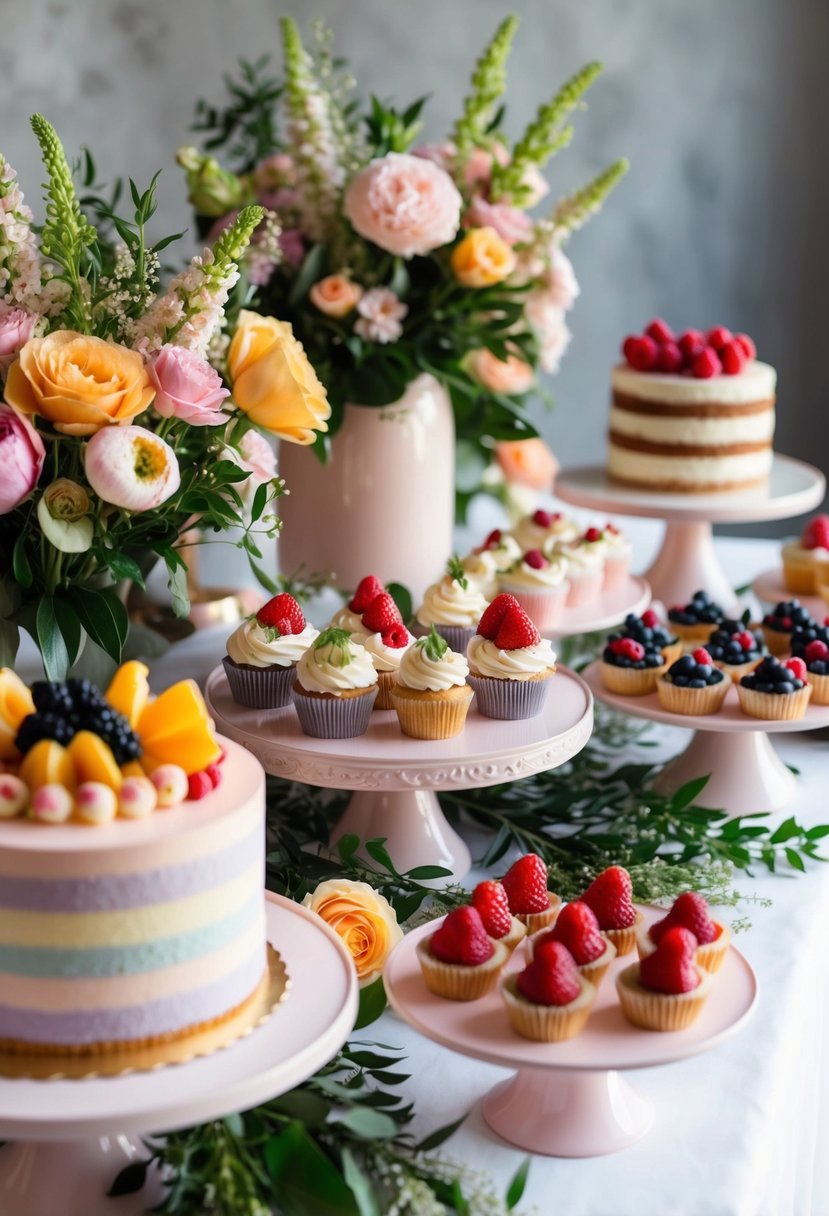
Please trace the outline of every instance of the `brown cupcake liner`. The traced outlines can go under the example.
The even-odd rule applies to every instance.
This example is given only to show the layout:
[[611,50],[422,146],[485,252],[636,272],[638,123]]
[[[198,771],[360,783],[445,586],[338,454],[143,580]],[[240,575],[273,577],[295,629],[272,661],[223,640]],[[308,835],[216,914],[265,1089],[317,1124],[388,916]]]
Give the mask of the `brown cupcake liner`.
[[477,707],[480,713],[490,718],[504,720],[523,720],[538,716],[546,702],[553,670],[549,674],[536,679],[522,680],[513,680],[469,674],[468,681],[477,696]]
[[622,957],[632,952],[636,945],[637,933],[644,920],[642,913],[637,911],[635,920],[631,926],[619,928],[603,928],[602,932],[614,946],[618,957]]
[[421,699],[398,695],[397,686],[391,689],[390,698],[397,715],[402,732],[408,736],[419,739],[438,740],[456,736],[463,731],[473,693],[471,688],[466,685],[467,696],[453,696],[445,700],[427,698]]
[[427,988],[436,995],[449,1000],[462,1001],[477,1000],[493,989],[503,968],[510,956],[510,952],[502,942],[492,941],[494,955],[486,962],[471,966],[446,963],[434,957],[429,948],[429,938],[423,938],[417,944],[416,953]]
[[663,1032],[683,1030],[692,1025],[701,1012],[713,983],[711,974],[698,968],[700,984],[690,992],[674,994],[659,993],[643,988],[639,982],[639,963],[633,963],[616,976],[616,986],[623,1014],[630,1023],[642,1029]]
[[575,1000],[564,1006],[549,1006],[536,1004],[523,997],[517,990],[517,975],[510,975],[501,982],[501,991],[512,1028],[522,1037],[539,1042],[559,1042],[573,1038],[582,1031],[589,1017],[596,994],[595,986],[581,976],[581,993]]
[[603,685],[608,691],[625,696],[640,696],[649,694],[655,690],[657,678],[667,670],[667,664],[654,668],[641,669],[620,667],[602,660],[600,666],[600,673]]
[[247,667],[237,664],[227,656],[222,659],[232,697],[236,703],[249,708],[262,709],[272,709],[281,708],[291,703],[291,692],[295,674],[295,664],[285,667],[275,666],[264,668]]
[[[716,973],[723,964],[731,942],[731,932],[728,926],[720,922],[713,922],[720,927],[720,934],[715,940],[698,946],[695,956],[695,961],[698,967],[710,974]],[[648,927],[643,925],[637,933],[636,944],[638,955],[640,960],[655,952],[656,945],[650,937]]]
[[293,698],[294,704],[303,732],[309,736],[326,739],[355,737],[364,734],[368,728],[374,702],[378,694],[377,684],[353,696],[309,696],[294,685]]
[[804,715],[812,694],[812,685],[807,683],[803,688],[789,694],[762,693],[740,684],[736,686],[742,712],[757,719],[781,721],[791,721],[801,719]]
[[657,678],[656,688],[661,707],[669,712],[685,715],[705,715],[717,713],[720,709],[732,682],[729,676],[723,673],[723,680],[715,684],[700,689],[678,686],[664,676]]
[[807,675],[808,682],[812,690],[811,704],[823,706],[829,705],[829,675],[821,675],[808,672]]
[[792,636],[791,632],[781,632],[762,625],[761,628],[764,641],[771,655],[779,658],[790,654]]

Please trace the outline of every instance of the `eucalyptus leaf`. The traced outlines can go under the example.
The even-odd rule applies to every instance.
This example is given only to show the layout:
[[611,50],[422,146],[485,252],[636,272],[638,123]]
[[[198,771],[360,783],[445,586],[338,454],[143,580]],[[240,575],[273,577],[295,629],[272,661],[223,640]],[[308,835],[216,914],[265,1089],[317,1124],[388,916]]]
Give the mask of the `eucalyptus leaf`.
[[351,1150],[346,1147],[341,1152],[344,1179],[355,1199],[361,1216],[381,1216],[381,1209],[370,1180],[358,1164]]
[[299,1121],[292,1121],[280,1134],[269,1139],[264,1150],[265,1161],[279,1199],[280,1208],[284,1216],[361,1216],[354,1194],[330,1159],[324,1154]]

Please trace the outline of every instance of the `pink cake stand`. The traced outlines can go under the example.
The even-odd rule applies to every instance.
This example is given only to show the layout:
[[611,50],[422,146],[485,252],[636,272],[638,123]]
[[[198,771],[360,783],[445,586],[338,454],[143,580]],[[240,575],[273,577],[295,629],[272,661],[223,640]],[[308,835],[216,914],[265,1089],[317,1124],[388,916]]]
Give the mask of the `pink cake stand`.
[[[716,984],[697,1022],[685,1031],[669,1033],[644,1032],[633,1027],[622,1017],[616,994],[615,975],[635,959],[635,955],[616,960],[603,981],[585,1031],[572,1040],[556,1044],[542,1044],[523,1039],[512,1030],[498,989],[475,1002],[455,1002],[436,997],[425,986],[416,956],[416,942],[434,931],[434,922],[409,933],[390,958],[383,975],[389,1001],[399,1015],[425,1036],[455,1052],[518,1071],[486,1094],[481,1105],[484,1120],[500,1137],[530,1152],[558,1157],[589,1157],[611,1153],[630,1146],[648,1131],[653,1121],[653,1103],[620,1075],[620,1071],[659,1066],[707,1051],[737,1032],[751,1016],[756,1000],[756,977],[743,955],[732,946],[716,979]],[[527,962],[523,947],[518,947],[505,972],[521,970]],[[642,908],[647,920],[659,919],[665,910]]]
[[267,936],[284,960],[291,984],[290,992],[268,1020],[246,1037],[207,1057],[150,1071],[99,1079],[42,1081],[0,1079],[0,1139],[14,1141],[0,1149],[0,1216],[130,1216],[147,1210],[160,1199],[163,1186],[157,1177],[136,1195],[109,1200],[105,1195],[121,1168],[146,1156],[140,1135],[184,1127],[248,1108],[287,1092],[311,1075],[338,1051],[353,1027],[359,1003],[355,967],[337,935],[308,910],[292,901],[267,893]]
[[246,709],[233,702],[223,669],[217,667],[208,678],[205,695],[219,730],[251,751],[270,774],[318,786],[355,791],[346,812],[332,831],[332,842],[351,832],[364,840],[385,836],[391,858],[400,871],[423,865],[439,865],[460,880],[472,863],[468,847],[443,816],[435,790],[462,790],[499,784],[558,767],[580,751],[591,735],[593,717],[592,696],[583,681],[567,668],[559,667],[542,714],[524,721],[499,721],[482,716],[473,702],[462,734],[442,741],[421,741],[402,735],[394,711],[375,711],[366,735],[344,740],[319,740],[303,734],[293,706],[269,711]]
[[752,583],[752,592],[765,605],[773,606],[782,601],[797,599],[815,620],[822,621],[829,616],[829,605],[819,596],[794,594],[787,590],[784,583],[782,568],[779,567],[765,571],[757,576]]
[[753,718],[741,712],[736,691],[730,688],[720,712],[711,715],[693,716],[675,714],[662,709],[656,693],[634,697],[613,694],[604,688],[600,675],[600,663],[596,660],[583,674],[594,695],[605,703],[627,714],[695,731],[687,748],[661,771],[654,784],[660,792],[671,793],[689,781],[706,775],[710,778],[701,796],[704,805],[738,815],[783,809],[796,793],[796,778],[773,749],[768,735],[815,730],[829,726],[829,706],[808,705],[804,718],[796,721],[767,721]]
[[626,488],[611,481],[602,466],[576,468],[559,473],[555,483],[555,495],[565,502],[614,514],[663,519],[667,526],[660,551],[645,575],[655,598],[667,606],[687,602],[697,589],[703,588],[731,614],[737,607],[731,580],[720,565],[713,547],[712,524],[762,522],[797,516],[812,509],[823,500],[826,482],[822,473],[808,464],[775,453],[771,475],[767,487],[749,492],[705,495],[664,494]]
[[651,589],[645,578],[631,574],[619,588],[604,594],[598,599],[582,607],[565,608],[561,621],[555,628],[545,631],[546,637],[559,638],[608,629],[623,621],[629,613],[640,614],[648,607],[652,596]]

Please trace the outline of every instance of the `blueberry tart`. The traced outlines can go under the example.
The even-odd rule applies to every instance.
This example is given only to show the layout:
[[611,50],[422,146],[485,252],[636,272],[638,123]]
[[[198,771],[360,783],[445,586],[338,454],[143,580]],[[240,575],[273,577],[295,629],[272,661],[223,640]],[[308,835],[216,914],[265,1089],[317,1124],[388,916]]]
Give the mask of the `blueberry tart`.
[[608,644],[618,638],[630,637],[647,648],[651,645],[662,651],[666,663],[670,664],[680,657],[684,646],[677,635],[662,624],[656,612],[652,609],[648,609],[639,617],[632,613],[627,615],[623,624],[618,630],[610,634],[607,639]]
[[747,674],[756,667],[767,652],[761,636],[748,628],[745,622],[740,620],[726,619],[713,634],[705,646],[716,666],[736,680]]
[[813,626],[814,622],[807,610],[794,598],[793,600],[779,602],[772,611],[764,616],[762,622],[762,630],[765,643],[772,655],[779,657],[790,652],[793,634],[796,630]]
[[812,687],[808,681],[808,672],[805,660],[797,657],[781,661],[773,656],[768,656],[750,673],[742,678],[736,686],[741,708],[744,713],[755,718],[770,720],[795,720],[803,717],[812,694]]
[[691,600],[686,605],[676,605],[668,611],[668,619],[672,629],[684,643],[693,644],[706,643],[713,632],[721,623],[725,616],[723,609],[711,599],[707,592],[700,590],[695,592]]
[[807,645],[803,656],[807,670],[807,680],[812,689],[812,703],[820,706],[829,705],[829,645],[825,639],[815,639]]
[[610,636],[603,651],[600,670],[603,685],[608,691],[629,696],[642,696],[654,691],[658,675],[668,668],[663,653],[653,642],[643,643],[631,637]]
[[707,650],[701,647],[675,661],[665,673],[658,677],[656,686],[661,707],[670,712],[686,715],[706,715],[718,712],[732,682],[729,675],[715,666]]

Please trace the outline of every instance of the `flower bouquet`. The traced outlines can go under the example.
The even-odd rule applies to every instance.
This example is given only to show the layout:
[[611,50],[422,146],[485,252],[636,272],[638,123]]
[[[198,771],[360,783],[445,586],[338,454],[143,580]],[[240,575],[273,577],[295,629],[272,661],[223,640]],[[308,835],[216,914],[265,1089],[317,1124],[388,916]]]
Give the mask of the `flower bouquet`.
[[134,216],[124,220],[99,202],[94,226],[81,207],[62,145],[49,122],[37,115],[31,120],[48,175],[45,222],[36,229],[11,167],[0,157],[0,610],[0,666],[14,661],[21,627],[31,634],[41,653],[48,679],[62,679],[86,646],[99,647],[116,663],[121,660],[129,622],[118,584],[142,582],[149,567],[159,558],[166,563],[175,610],[187,615],[186,564],[176,542],[189,527],[218,532],[237,526],[252,565],[261,556],[254,535],[274,533],[280,524],[269,505],[281,493],[272,448],[256,426],[301,443],[311,442],[329,414],[324,391],[287,326],[243,312],[226,353],[229,387],[207,360],[211,345],[222,337],[225,302],[239,277],[238,262],[264,214],[260,205],[244,207],[212,246],[159,289],[159,254],[175,237],[149,244],[145,226],[155,210],[154,181],[143,194],[130,182]]

